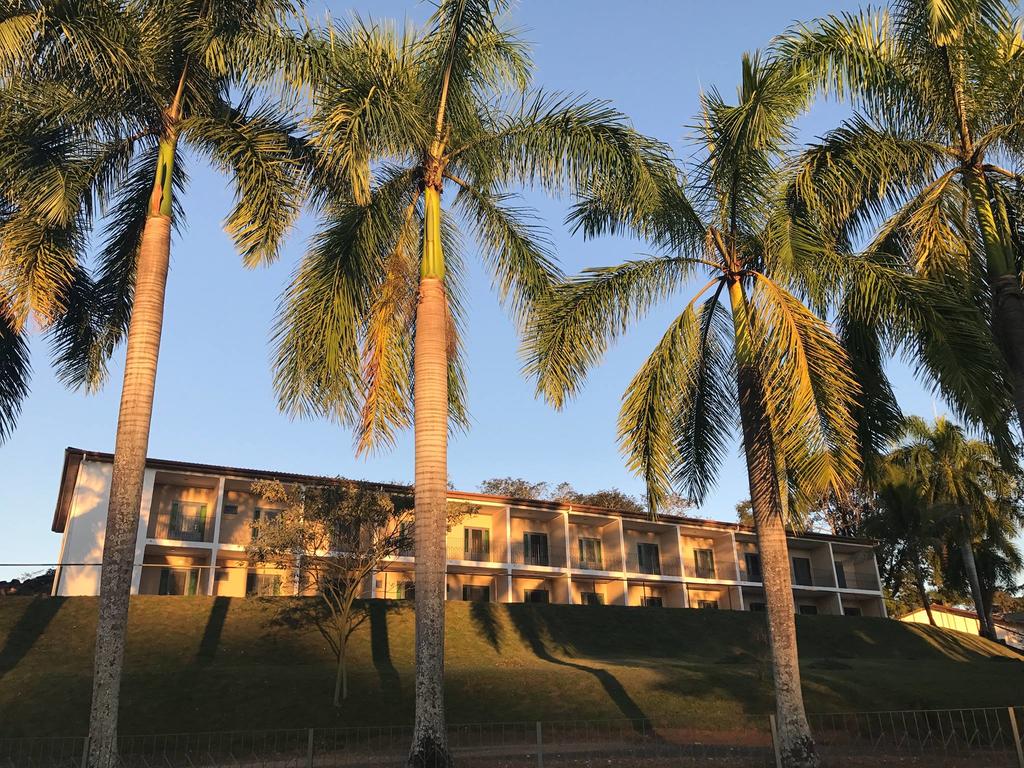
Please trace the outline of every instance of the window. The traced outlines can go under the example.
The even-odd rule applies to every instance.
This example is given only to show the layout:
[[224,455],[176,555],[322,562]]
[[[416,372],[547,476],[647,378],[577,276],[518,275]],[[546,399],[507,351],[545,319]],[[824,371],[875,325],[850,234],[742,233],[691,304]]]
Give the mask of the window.
[[818,615],[818,609],[816,605],[810,604],[803,604],[799,606],[799,613],[802,615]]
[[251,597],[258,596],[262,597],[275,596],[279,596],[282,594],[283,576],[279,574],[272,574],[251,572],[247,574],[246,585],[246,596]]
[[752,612],[766,612],[766,604],[763,602],[753,602],[749,604],[749,610]]
[[160,569],[160,577],[158,595],[196,595],[198,590],[199,568],[170,568],[166,567]]
[[843,589],[847,589],[847,582],[845,574],[844,566],[842,562],[837,561],[835,564],[836,579],[838,588]]
[[524,564],[547,566],[549,565],[548,549],[548,539],[547,534],[534,532],[524,532]]
[[793,564],[794,582],[799,585],[808,586],[812,586],[813,582],[811,572],[811,562],[809,558],[801,557],[792,557]]
[[710,549],[694,549],[695,575],[698,578],[711,579],[715,578],[714,550]]
[[698,600],[697,605],[698,609],[704,609],[717,610],[719,606],[718,599],[712,600]]
[[589,538],[581,537],[579,540],[579,567],[586,569],[599,570],[603,569],[602,546],[601,540],[597,538]]
[[659,548],[657,544],[647,543],[637,543],[638,567],[639,572],[647,574],[660,575],[660,559]]
[[549,603],[549,591],[545,589],[531,589],[525,590],[524,597],[524,602],[529,603],[540,603],[545,604]]
[[581,600],[581,604],[586,605],[604,605],[603,595],[594,591],[582,591],[580,594]]
[[206,504],[178,501],[173,501],[171,505],[171,511],[167,529],[166,538],[187,541],[202,541],[205,537],[207,510]]
[[663,607],[663,599],[659,596],[646,596],[642,598],[641,605],[644,607],[654,607],[659,608]]
[[484,586],[476,585],[463,585],[463,600],[470,602],[490,602],[490,587],[485,585]]
[[490,556],[489,547],[489,530],[481,528],[464,528],[464,560],[488,561]]
[[238,515],[238,504],[225,504],[223,507],[223,515]]
[[752,582],[763,582],[761,566],[760,555],[756,553],[745,553],[746,576],[746,580]]
[[262,508],[256,507],[253,513],[252,534],[254,539],[258,536],[259,524],[262,521],[271,521],[275,519],[281,514],[282,510],[276,509]]
[[403,600],[413,600],[415,597],[415,583],[412,581],[399,581],[396,590],[398,599]]
[[862,612],[860,608],[855,606],[847,606],[843,605],[843,612],[845,616],[861,616]]

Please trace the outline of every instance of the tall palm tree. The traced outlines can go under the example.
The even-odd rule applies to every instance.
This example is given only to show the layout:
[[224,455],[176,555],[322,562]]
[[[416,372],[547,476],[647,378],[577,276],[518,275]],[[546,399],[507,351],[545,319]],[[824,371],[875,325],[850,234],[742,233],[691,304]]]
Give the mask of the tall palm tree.
[[[1021,288],[1021,259],[1014,225],[1021,212],[1017,166],[1024,144],[1024,43],[1020,24],[1003,0],[974,0],[952,3],[941,0],[900,0],[887,9],[873,8],[857,13],[826,17],[793,29],[776,41],[776,56],[811,73],[810,86],[825,93],[848,99],[860,111],[805,152],[797,188],[804,202],[832,224],[837,238],[847,241],[870,236],[869,253],[883,253],[929,277],[946,282],[981,309],[1004,356],[1020,426],[1024,430],[1024,295]],[[987,381],[994,373],[982,372]]]
[[[103,362],[124,336],[128,337],[103,554],[90,727],[89,765],[98,768],[115,765],[119,689],[134,555],[161,334],[172,225],[183,214],[174,194],[184,189],[183,147],[187,147],[227,174],[236,188],[236,204],[224,224],[248,267],[270,262],[298,212],[301,175],[290,121],[260,99],[254,82],[283,66],[293,81],[304,59],[283,21],[298,6],[290,0],[185,0],[86,0],[76,3],[24,0],[5,12],[0,57],[4,102],[37,105],[43,95],[51,101],[26,117],[26,129],[42,127],[38,134],[27,130],[3,147],[19,165],[0,174],[17,180],[0,244],[3,296],[19,330],[33,313],[52,325],[76,306],[85,308],[57,331],[65,376],[73,383],[96,387],[103,378]],[[100,224],[105,229],[96,282],[82,276],[86,236]],[[93,293],[88,305],[67,300],[78,289]],[[36,163],[36,173],[18,174],[30,160]]]
[[331,32],[332,61],[313,92],[312,141],[320,156],[314,178],[322,222],[285,296],[277,329],[276,383],[282,408],[294,414],[331,417],[355,429],[358,452],[393,443],[398,431],[413,424],[415,444],[416,716],[409,764],[435,767],[449,764],[444,714],[443,691],[447,439],[450,422],[466,423],[458,335],[462,286],[460,222],[470,230],[499,295],[519,322],[560,276],[544,230],[513,196],[517,186],[532,185],[552,193],[581,187],[592,175],[640,187],[655,166],[671,166],[662,147],[632,131],[624,117],[605,103],[528,91],[532,67],[524,44],[497,21],[510,5],[506,0],[442,0],[424,30],[399,33],[391,25],[357,21]]
[[909,479],[920,487],[927,503],[940,514],[945,515],[945,528],[957,551],[965,579],[978,616],[982,635],[995,640],[994,628],[988,618],[975,556],[975,545],[993,520],[1004,514],[1007,491],[1014,481],[1002,467],[996,452],[990,444],[979,440],[969,439],[962,428],[941,416],[931,425],[919,417],[909,417],[906,422],[904,442],[891,455],[893,463],[906,471]]
[[805,106],[804,80],[745,56],[737,105],[728,104],[714,91],[702,95],[703,119],[699,131],[700,158],[685,189],[667,180],[656,194],[636,204],[628,217],[617,217],[608,207],[616,192],[596,185],[575,211],[576,222],[591,235],[627,226],[666,253],[584,273],[557,289],[546,304],[528,344],[528,368],[538,379],[540,392],[558,408],[579,388],[589,368],[598,362],[610,342],[657,303],[684,289],[691,278],[704,271],[708,278],[687,303],[627,388],[619,418],[619,436],[631,468],[644,476],[653,512],[673,487],[699,502],[711,486],[737,420],[740,427],[764,578],[778,720],[785,766],[817,765],[817,758],[803,707],[786,536],[788,481],[809,498],[818,492],[850,486],[859,473],[854,405],[858,390],[847,355],[830,328],[801,301],[802,281],[779,206],[783,163],[791,138],[790,123]]

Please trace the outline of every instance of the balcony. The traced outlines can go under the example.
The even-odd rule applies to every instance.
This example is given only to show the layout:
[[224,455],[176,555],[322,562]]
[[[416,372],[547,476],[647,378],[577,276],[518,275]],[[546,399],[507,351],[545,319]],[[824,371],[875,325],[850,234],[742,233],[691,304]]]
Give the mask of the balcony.
[[691,578],[704,579],[713,580],[719,578],[714,563],[697,565],[689,562],[684,562],[684,572],[686,577]]
[[872,591],[879,591],[879,585],[877,577],[872,573],[862,573],[854,571],[845,573],[842,577],[838,579],[838,587],[841,589],[848,589]]
[[193,513],[180,512],[165,516],[161,516],[157,521],[153,538],[181,541],[202,542],[206,540],[207,517],[205,513]]

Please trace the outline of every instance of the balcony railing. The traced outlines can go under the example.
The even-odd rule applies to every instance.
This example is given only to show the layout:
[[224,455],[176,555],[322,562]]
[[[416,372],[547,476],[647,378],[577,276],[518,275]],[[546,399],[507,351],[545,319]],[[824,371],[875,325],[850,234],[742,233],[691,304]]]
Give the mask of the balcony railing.
[[500,562],[501,560],[494,556],[493,548],[489,546],[485,547],[467,547],[460,545],[448,545],[447,550],[447,559],[478,562]]
[[845,574],[845,583],[838,583],[839,589],[853,589],[875,591],[879,591],[879,585],[877,577],[872,573],[859,573],[855,571],[847,571]]
[[172,540],[201,542],[205,541],[207,517],[196,514],[177,514],[175,515],[159,517],[155,528],[155,538]]
[[664,572],[660,558],[651,560],[645,558],[642,562],[636,552],[627,554],[627,572],[638,574],[663,575]]
[[823,587],[829,587],[834,588],[836,585],[836,578],[833,569],[826,569],[812,568],[809,573],[798,573],[794,572],[792,576],[792,582],[794,586]]
[[531,547],[527,550],[522,542],[514,542],[512,549],[512,564],[554,567],[564,567],[564,553],[561,553],[549,543],[546,548]]
[[570,554],[571,567],[575,569],[594,570],[604,571],[605,570],[615,570],[610,563],[606,562],[610,559],[601,554],[595,557],[583,557],[576,551],[572,551]]
[[716,563],[709,566],[697,567],[693,562],[684,562],[684,572],[687,578],[709,579],[732,578],[721,573]]

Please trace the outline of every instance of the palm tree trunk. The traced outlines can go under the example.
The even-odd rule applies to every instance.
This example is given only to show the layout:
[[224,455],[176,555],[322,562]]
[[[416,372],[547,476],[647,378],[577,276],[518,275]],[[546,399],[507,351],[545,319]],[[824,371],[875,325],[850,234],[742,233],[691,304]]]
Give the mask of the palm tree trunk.
[[115,446],[106,529],[103,549],[89,736],[89,768],[114,768],[117,761],[117,727],[120,683],[123,664],[129,603],[162,326],[171,232],[170,183],[175,147],[173,138],[161,144],[161,154],[150,212],[145,225],[139,253]]
[[931,626],[937,626],[936,622],[933,615],[930,600],[925,585],[923,573],[920,565],[919,554],[915,552],[915,562],[914,567],[916,587],[921,601]]
[[761,562],[773,675],[781,764],[785,768],[814,768],[819,762],[805,713],[802,695],[795,623],[795,614],[782,498],[779,486],[774,444],[763,398],[760,375],[751,357],[745,303],[739,283],[735,282],[729,287],[737,338],[737,379],[741,425],[754,520]]
[[448,313],[443,278],[444,270],[440,239],[440,198],[437,189],[427,187],[424,199],[426,224],[425,249],[416,316],[414,365],[415,501],[415,625],[416,641],[415,718],[413,741],[407,765],[413,768],[447,768],[451,763],[447,742],[444,706],[444,621],[446,586],[447,433],[448,429],[448,369],[447,336]]
[[987,619],[984,602],[972,546],[969,534],[965,530],[958,538],[958,544],[961,551],[961,555],[979,622],[979,631],[982,636],[992,640],[996,639]]
[[1020,427],[1024,431],[1024,298],[1011,246],[993,210],[987,181],[982,170],[973,166],[965,170],[964,174],[981,232],[986,258],[986,270],[992,294],[992,330],[1006,360],[1010,373],[1016,411]]

